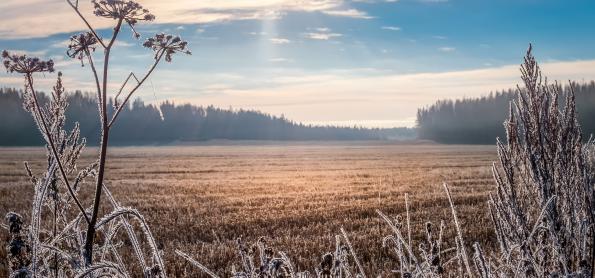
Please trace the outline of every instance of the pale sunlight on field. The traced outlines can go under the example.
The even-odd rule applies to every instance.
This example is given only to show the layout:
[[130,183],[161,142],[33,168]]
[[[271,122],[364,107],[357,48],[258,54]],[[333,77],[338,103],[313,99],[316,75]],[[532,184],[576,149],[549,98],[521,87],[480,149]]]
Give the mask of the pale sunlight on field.
[[[382,247],[382,237],[388,233],[388,228],[376,214],[376,208],[392,216],[404,213],[404,193],[410,194],[414,231],[423,231],[422,226],[428,219],[438,225],[440,220],[451,221],[450,209],[441,182],[449,182],[466,237],[480,241],[487,250],[492,244],[488,239],[493,232],[486,210],[487,193],[494,188],[490,165],[496,158],[495,146],[406,145],[377,142],[343,143],[298,143],[289,144],[204,146],[111,148],[108,165],[108,185],[123,205],[137,208],[146,217],[159,244],[164,250],[169,273],[176,276],[195,276],[204,274],[172,253],[177,247],[192,254],[208,267],[223,275],[232,269],[221,269],[230,261],[238,262],[236,240],[241,238],[251,244],[264,234],[273,249],[285,250],[301,270],[312,270],[321,258],[308,256],[334,250],[334,235],[340,233],[341,225],[345,228],[368,274],[380,274],[398,267],[390,249]],[[35,171],[42,171],[46,161],[45,151],[40,148],[2,148],[0,152],[0,214],[4,215],[12,209],[29,220],[32,189],[21,161],[29,161]],[[96,149],[90,148],[83,156],[81,166],[95,158]],[[84,204],[90,203],[91,183],[84,186]],[[6,262],[2,260],[0,276],[6,276]],[[1,248],[0,258],[6,258],[6,250]],[[6,230],[0,229],[3,238],[7,237]],[[448,227],[447,234],[452,234],[452,227]],[[424,235],[414,234],[416,240]]]

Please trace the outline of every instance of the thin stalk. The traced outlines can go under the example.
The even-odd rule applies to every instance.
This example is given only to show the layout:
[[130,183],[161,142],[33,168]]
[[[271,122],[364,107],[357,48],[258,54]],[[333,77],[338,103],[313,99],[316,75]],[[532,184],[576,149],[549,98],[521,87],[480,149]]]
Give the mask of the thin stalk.
[[340,229],[343,236],[351,254],[356,264],[361,275],[361,277],[366,278],[366,277],[365,273],[361,264],[349,239],[343,227],[340,228],[342,229]]
[[111,39],[105,50],[104,59],[102,97],[102,115],[101,119],[102,123],[101,146],[97,180],[95,191],[92,216],[87,230],[84,249],[85,264],[88,266],[92,264],[93,256],[93,244],[96,231],[95,223],[97,222],[98,216],[105,170],[107,151],[109,139],[109,129],[107,121],[107,109],[106,105],[107,99],[107,84],[110,53],[111,49],[120,31],[123,19],[119,19]]
[[[57,225],[58,211],[57,213],[58,207],[58,199],[57,201],[58,195],[57,188],[54,184],[54,190],[55,190],[54,194],[54,198],[53,219],[53,225],[52,238],[55,238],[57,233]],[[54,251],[54,277],[57,278],[58,276],[58,253]]]
[[[408,235],[408,244],[411,248],[411,235],[410,220],[409,201],[409,197],[407,192],[405,195],[406,212],[406,216]],[[408,261],[409,265],[411,265],[411,256]]]
[[97,89],[98,105],[99,109],[100,109],[99,113],[103,113],[103,102],[101,94],[101,88],[96,68],[94,64],[93,59],[89,50],[87,48],[85,51],[94,76],[95,81]]
[[26,76],[27,81],[32,94],[35,107],[34,112],[37,112],[39,118],[42,124],[43,131],[46,135],[46,139],[49,145],[53,155],[58,165],[60,172],[68,190],[71,196],[87,222],[90,223],[88,216],[87,216],[83,207],[71,187],[69,182],[65,171],[60,160],[56,147],[42,112],[34,89],[32,76],[29,72]]
[[450,204],[451,210],[455,224],[458,240],[461,246],[461,256],[466,269],[466,271],[469,277],[473,277],[466,252],[461,230],[460,227],[460,223],[458,219],[450,191],[446,183],[443,183],[443,185],[447,194],[448,199]]
[[187,261],[191,263],[193,265],[199,268],[203,271],[209,276],[213,278],[219,278],[219,276],[218,276],[206,267],[191,257],[187,254],[177,249],[176,248],[175,252],[177,255],[183,258]]

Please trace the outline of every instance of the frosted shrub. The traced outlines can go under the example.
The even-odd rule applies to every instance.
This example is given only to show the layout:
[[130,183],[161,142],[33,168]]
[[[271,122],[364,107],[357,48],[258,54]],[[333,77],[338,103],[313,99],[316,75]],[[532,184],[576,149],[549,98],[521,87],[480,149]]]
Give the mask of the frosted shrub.
[[490,202],[490,210],[499,244],[501,266],[498,272],[518,276],[580,276],[591,277],[593,271],[594,229],[594,184],[595,180],[592,161],[592,146],[591,142],[584,145],[576,113],[574,95],[571,82],[570,93],[560,102],[562,87],[557,84],[548,84],[547,79],[543,79],[540,69],[531,53],[530,47],[521,70],[525,88],[519,89],[518,98],[511,105],[510,118],[505,124],[507,135],[507,145],[498,141],[498,154],[500,159],[493,167],[497,189]]

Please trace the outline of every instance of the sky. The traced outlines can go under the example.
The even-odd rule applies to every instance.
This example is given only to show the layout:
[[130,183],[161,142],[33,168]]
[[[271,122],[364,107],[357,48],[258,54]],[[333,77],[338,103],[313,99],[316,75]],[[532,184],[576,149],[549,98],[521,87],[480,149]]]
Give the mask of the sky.
[[[595,1],[511,0],[258,0],[138,0],[157,17],[153,23],[138,23],[141,40],[135,40],[128,28],[121,33],[110,64],[109,86],[115,93],[130,72],[141,76],[152,62],[152,52],[142,47],[143,39],[159,32],[177,34],[189,42],[192,56],[175,55],[172,63],[162,63],[136,96],[156,105],[164,100],[237,109],[253,109],[310,124],[376,127],[414,126],[417,109],[431,104],[440,99],[483,96],[491,92],[515,87],[520,83],[518,67],[529,44],[534,44],[534,52],[550,80],[587,82],[595,79]],[[1,0],[0,5],[0,48],[52,59],[65,76],[65,85],[68,90],[92,91],[94,87],[90,70],[65,55],[69,36],[85,30],[85,26],[65,0]],[[80,0],[81,10],[104,38],[110,36],[114,21],[93,17],[90,1]],[[0,87],[22,87],[23,78],[0,71]],[[46,74],[37,78],[38,89],[48,90],[56,75]],[[102,54],[98,51],[93,55],[97,58]]]

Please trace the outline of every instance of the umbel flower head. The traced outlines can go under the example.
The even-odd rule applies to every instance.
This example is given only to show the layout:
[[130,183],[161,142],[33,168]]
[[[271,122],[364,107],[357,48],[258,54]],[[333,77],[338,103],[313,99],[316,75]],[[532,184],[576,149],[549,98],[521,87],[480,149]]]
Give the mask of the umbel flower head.
[[136,2],[128,0],[92,0],[94,7],[94,13],[96,16],[114,19],[124,20],[132,29],[136,38],[140,38],[140,34],[134,29],[134,25],[139,21],[153,21],[156,17]]
[[1,56],[3,60],[3,64],[9,73],[15,72],[25,74],[31,74],[37,72],[54,72],[54,63],[52,59],[45,61],[41,60],[35,57],[33,58],[28,57],[25,55],[10,54],[8,51],[4,50]]
[[83,60],[87,52],[95,51],[95,46],[93,46],[99,42],[94,35],[90,32],[86,32],[78,35],[75,35],[70,38],[70,43],[68,46],[67,55],[72,58],[76,58],[80,60],[83,66]]
[[178,52],[186,54],[191,56],[191,51],[187,47],[187,42],[182,40],[179,36],[165,35],[167,34],[160,33],[151,38],[149,38],[144,42],[143,46],[147,48],[151,48],[155,53],[155,60],[161,55],[161,50],[165,54],[165,58],[167,62],[172,62],[172,55]]

